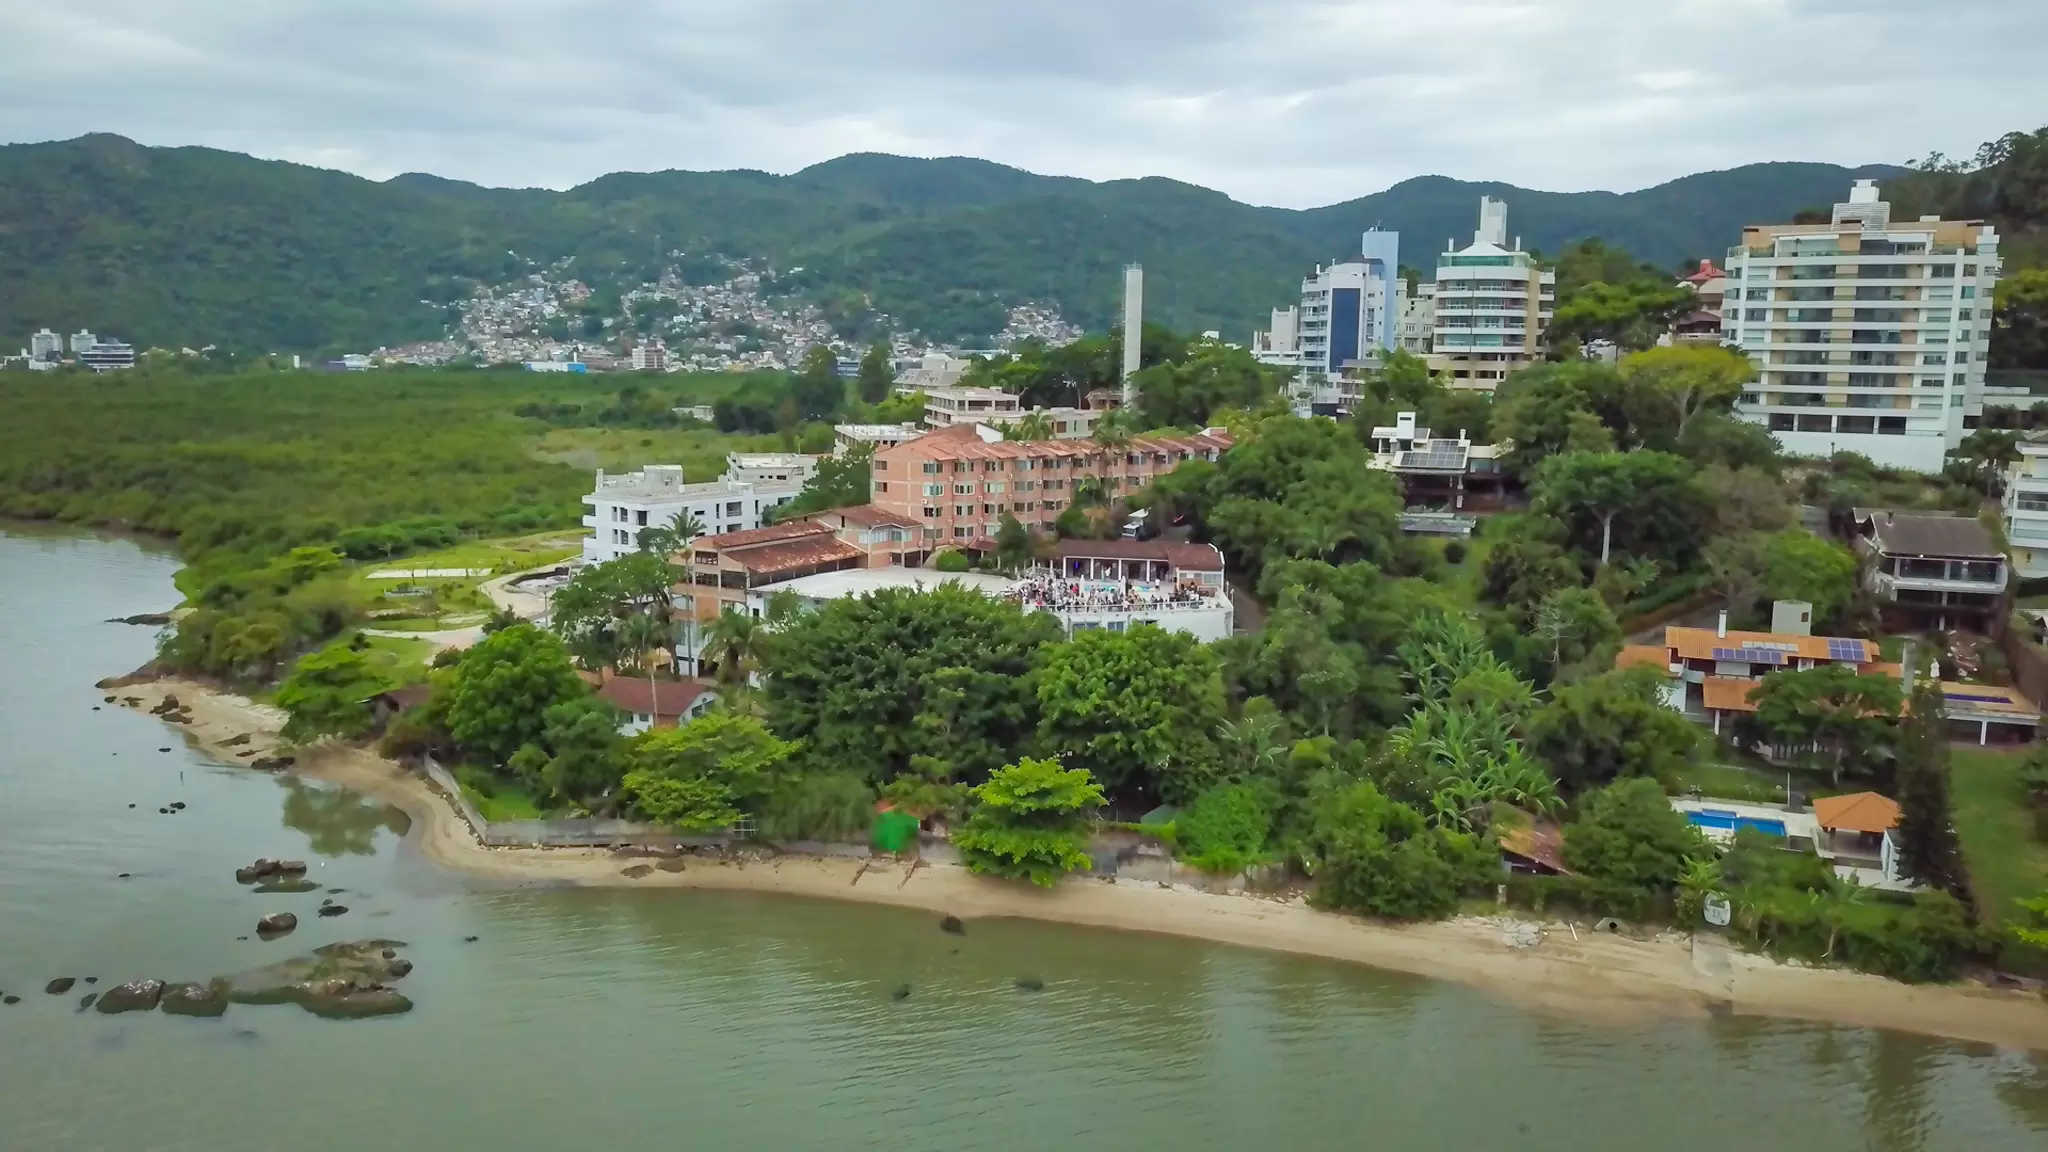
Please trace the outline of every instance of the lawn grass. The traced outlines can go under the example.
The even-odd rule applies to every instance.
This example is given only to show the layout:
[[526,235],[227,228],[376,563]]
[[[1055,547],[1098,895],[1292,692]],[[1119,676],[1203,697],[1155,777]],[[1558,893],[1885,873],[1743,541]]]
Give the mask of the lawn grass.
[[1972,891],[1985,918],[1995,924],[2006,924],[2017,912],[2014,902],[2048,892],[2048,845],[2033,836],[2033,815],[2018,775],[2025,753],[1958,747],[1951,752],[1951,802],[1953,817],[1970,875]]
[[[1784,772],[1761,770],[1741,765],[1719,762],[1701,762],[1674,773],[1672,779],[1663,782],[1667,790],[1682,793],[1697,786],[1705,797],[1761,803],[1784,803]],[[1795,778],[1794,789],[1800,785]]]
[[434,645],[427,641],[383,636],[364,636],[363,654],[372,672],[388,684],[399,687],[425,680],[427,663],[431,660],[435,650]]
[[[391,560],[354,564],[348,578],[349,596],[370,612],[412,611],[416,614],[398,619],[373,620],[374,626],[382,628],[428,630],[457,625],[442,624],[441,617],[451,614],[489,613],[493,606],[478,587],[486,581],[510,573],[545,567],[580,554],[583,530],[555,531],[518,537],[473,540],[439,550]],[[390,570],[461,569],[485,571],[482,576],[412,579],[370,579],[372,572]],[[431,595],[405,598],[388,594],[407,588],[427,590]]]
[[495,822],[545,819],[547,815],[532,795],[519,786],[478,769],[466,766],[457,766],[455,774],[465,797],[486,821]]
[[702,427],[689,429],[553,428],[540,435],[532,451],[537,458],[585,469],[616,472],[633,471],[647,464],[682,464],[686,483],[713,482],[725,473],[725,455],[734,451],[773,452],[789,450],[780,436],[729,434]]

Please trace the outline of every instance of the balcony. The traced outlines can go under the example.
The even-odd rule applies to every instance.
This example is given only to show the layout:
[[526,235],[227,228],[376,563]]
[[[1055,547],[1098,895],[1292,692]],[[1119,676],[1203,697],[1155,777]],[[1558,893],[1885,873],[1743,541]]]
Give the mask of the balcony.
[[[2007,569],[2003,561],[1950,560],[1906,558],[1883,558],[1879,569],[1872,573],[1873,588],[1888,599],[1901,600],[1900,592],[1935,593],[1953,593],[1995,596],[2003,591],[2007,582]],[[1906,600],[1918,599],[1909,595]]]

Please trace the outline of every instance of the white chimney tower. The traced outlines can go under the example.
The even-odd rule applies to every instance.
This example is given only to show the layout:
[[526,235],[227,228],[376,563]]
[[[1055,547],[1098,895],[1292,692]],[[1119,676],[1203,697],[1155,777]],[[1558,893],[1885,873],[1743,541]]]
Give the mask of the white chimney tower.
[[1122,360],[1122,403],[1125,408],[1133,407],[1136,398],[1132,378],[1139,369],[1142,336],[1143,294],[1143,274],[1141,266],[1134,263],[1125,267],[1124,275],[1123,355]]

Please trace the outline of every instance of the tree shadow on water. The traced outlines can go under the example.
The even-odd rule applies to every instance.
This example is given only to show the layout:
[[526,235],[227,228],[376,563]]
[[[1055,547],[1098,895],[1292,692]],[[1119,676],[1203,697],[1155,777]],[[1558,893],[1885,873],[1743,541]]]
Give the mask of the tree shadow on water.
[[382,829],[401,836],[407,828],[404,816],[397,809],[369,801],[345,790],[315,786],[292,776],[278,777],[278,783],[286,792],[282,814],[283,826],[306,834],[312,852],[325,856],[370,855],[376,854],[376,835]]

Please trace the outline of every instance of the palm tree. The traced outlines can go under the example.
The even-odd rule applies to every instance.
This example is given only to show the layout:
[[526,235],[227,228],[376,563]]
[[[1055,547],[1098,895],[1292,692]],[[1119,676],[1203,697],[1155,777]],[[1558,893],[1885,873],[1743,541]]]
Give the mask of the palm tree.
[[1103,413],[1096,421],[1093,432],[1093,439],[1107,450],[1120,451],[1131,440],[1133,417],[1126,409],[1113,409]]
[[656,552],[666,556],[682,551],[695,539],[704,533],[704,527],[700,519],[688,508],[675,513],[666,524],[646,529],[639,534],[638,541],[640,549]]
[[1023,442],[1050,441],[1054,436],[1054,428],[1052,419],[1043,411],[1033,410],[1005,428],[1007,438]]
[[616,635],[623,655],[646,676],[650,691],[649,700],[650,714],[654,714],[657,695],[655,683],[653,651],[670,643],[669,628],[649,613],[636,613],[618,624]]
[[1231,754],[1242,774],[1249,777],[1271,774],[1285,757],[1286,749],[1281,738],[1282,720],[1276,713],[1268,712],[1260,714],[1249,714],[1239,720],[1222,722],[1218,730],[1218,740]]
[[720,615],[707,634],[704,657],[717,664],[717,677],[722,684],[745,684],[759,667],[765,647],[766,633],[759,620],[742,611],[728,610]]

